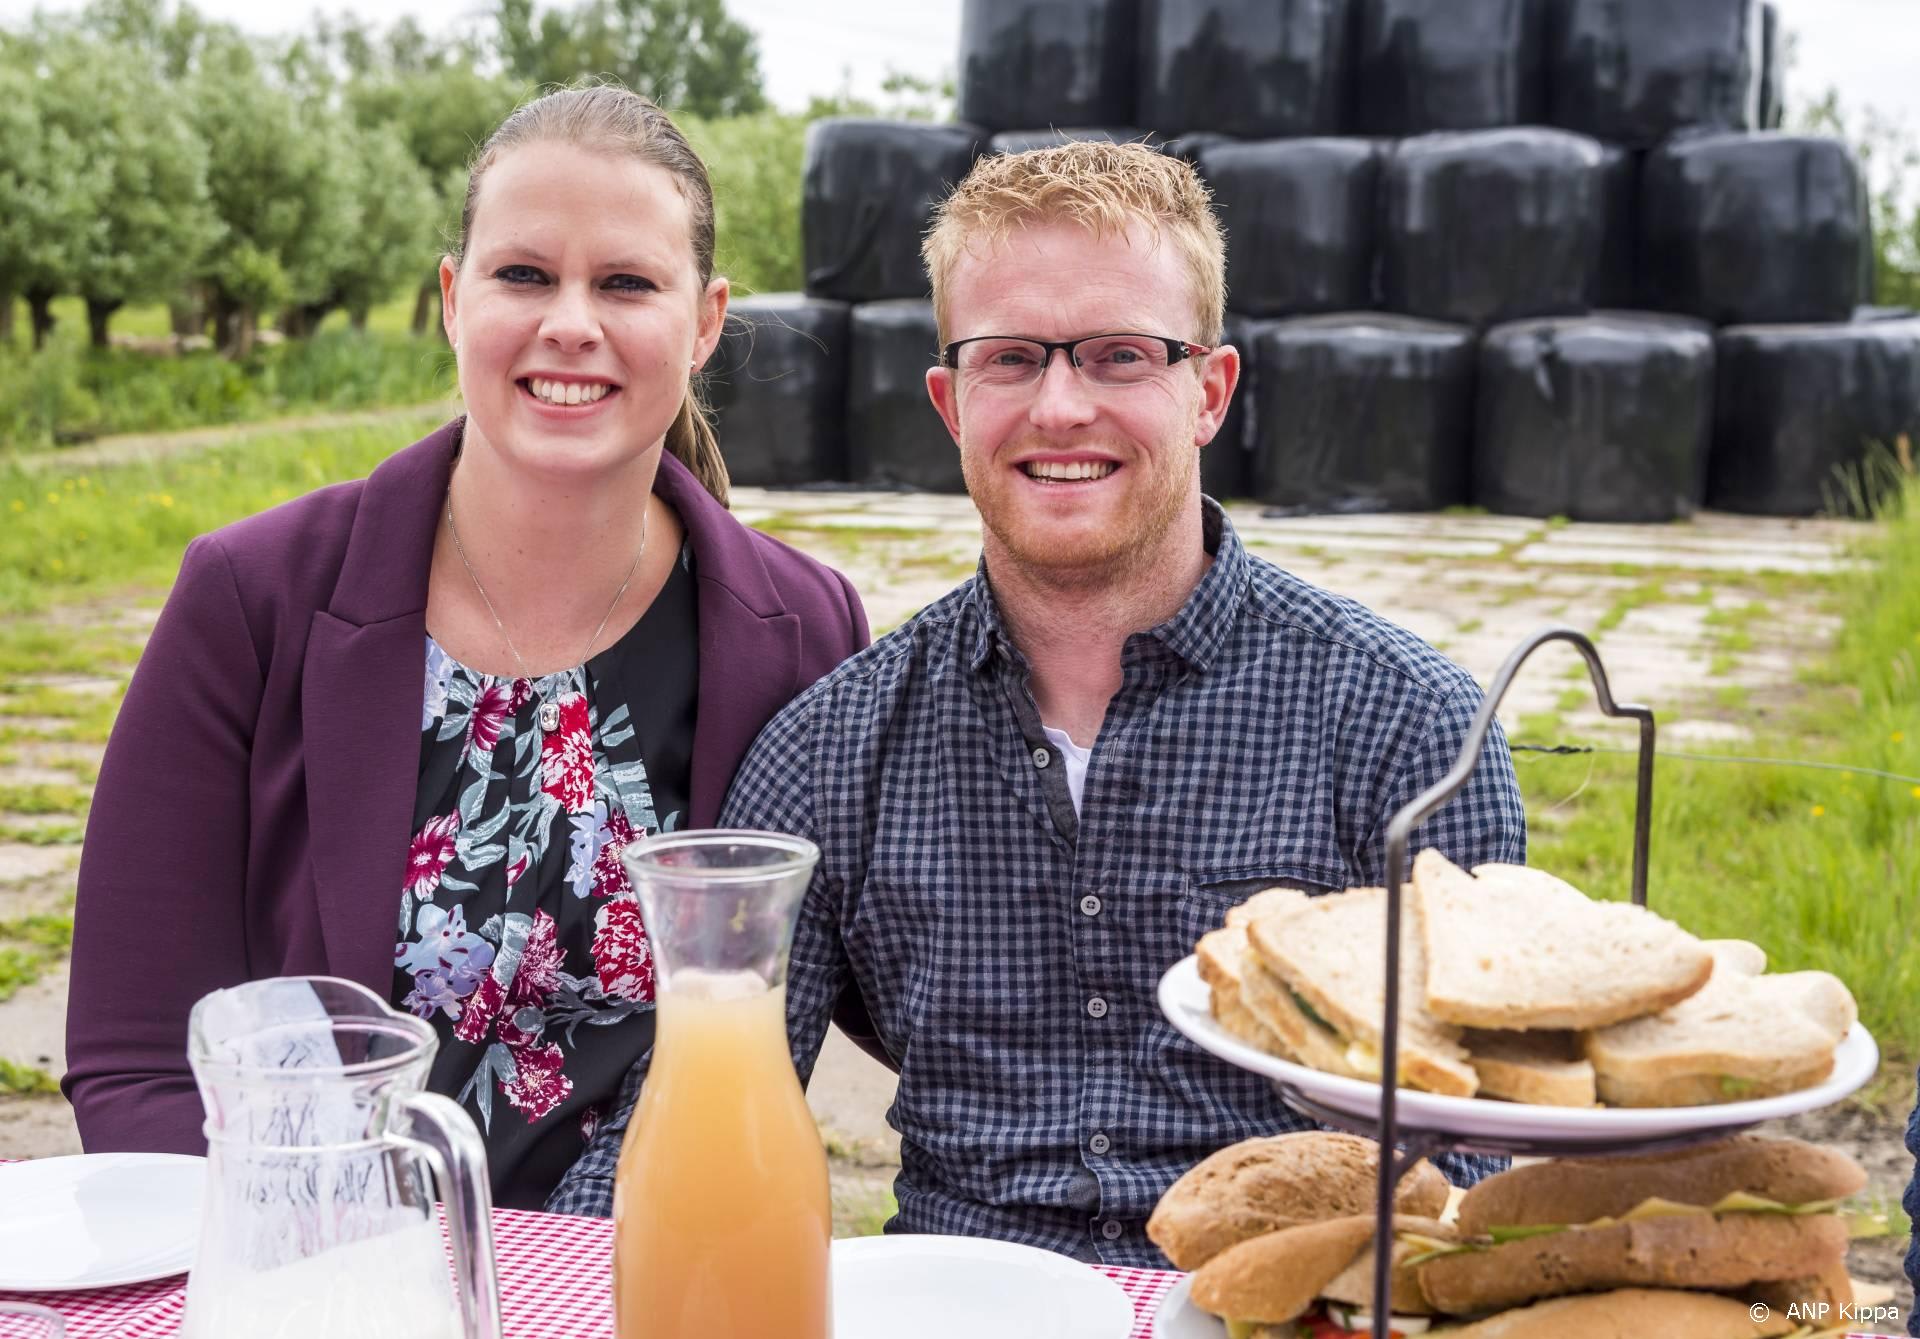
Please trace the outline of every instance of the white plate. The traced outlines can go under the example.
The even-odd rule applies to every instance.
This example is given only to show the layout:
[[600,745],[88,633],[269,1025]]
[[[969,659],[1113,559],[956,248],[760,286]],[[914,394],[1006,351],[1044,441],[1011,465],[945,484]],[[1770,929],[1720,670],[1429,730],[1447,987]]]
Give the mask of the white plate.
[[[1615,1143],[1682,1135],[1692,1131],[1739,1127],[1829,1106],[1862,1087],[1877,1071],[1880,1055],[1872,1035],[1856,1023],[1837,1048],[1832,1076],[1818,1086],[1778,1096],[1705,1106],[1666,1108],[1569,1108],[1445,1096],[1402,1088],[1397,1090],[1397,1117],[1407,1127],[1490,1141],[1563,1141],[1569,1143]],[[1159,1006],[1177,1029],[1208,1052],[1239,1067],[1288,1084],[1336,1111],[1366,1120],[1378,1119],[1380,1088],[1376,1083],[1327,1074],[1262,1052],[1222,1029],[1210,1013],[1210,989],[1199,976],[1195,957],[1189,955],[1167,971],[1158,986]]]
[[1189,1299],[1191,1276],[1180,1280],[1163,1298],[1154,1315],[1150,1339],[1224,1339],[1227,1330],[1220,1319],[1199,1309]]
[[973,1339],[1126,1339],[1134,1325],[1134,1310],[1126,1293],[1113,1281],[1077,1260],[1032,1247],[973,1237],[906,1234],[836,1240],[832,1248],[834,1339]]
[[113,1286],[171,1276],[189,1270],[197,1245],[206,1159],[184,1155],[118,1153],[50,1158],[0,1165],[0,1291],[62,1291]]

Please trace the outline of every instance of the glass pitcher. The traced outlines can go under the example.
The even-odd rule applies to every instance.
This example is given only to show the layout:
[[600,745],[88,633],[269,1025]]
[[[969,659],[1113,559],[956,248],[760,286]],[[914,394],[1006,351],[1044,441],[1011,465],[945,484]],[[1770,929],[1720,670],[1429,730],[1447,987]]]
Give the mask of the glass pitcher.
[[[451,1099],[421,1091],[438,1041],[429,1023],[389,1008],[377,995],[356,983],[324,976],[260,980],[203,996],[189,1015],[189,1057],[207,1113],[208,1165],[199,1248],[188,1284],[182,1339],[301,1339],[328,1334],[363,1339],[499,1339],[500,1328],[484,1145],[470,1119]],[[426,1168],[441,1185],[460,1289],[456,1304]]]
[[819,852],[809,841],[771,833],[717,830],[653,837],[633,844],[621,855],[638,895],[655,967],[656,1036],[648,1075],[623,1144],[615,1181],[614,1299],[616,1339],[829,1339],[831,1214],[825,1151],[791,1061],[785,1022],[786,968],[800,906]]

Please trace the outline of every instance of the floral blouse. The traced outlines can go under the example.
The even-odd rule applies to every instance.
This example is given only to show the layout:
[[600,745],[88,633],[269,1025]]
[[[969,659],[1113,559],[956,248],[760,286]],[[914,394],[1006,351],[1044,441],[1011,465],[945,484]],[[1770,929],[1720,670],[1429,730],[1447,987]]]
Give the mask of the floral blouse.
[[[680,826],[687,811],[697,688],[696,603],[687,550],[634,629],[584,665],[535,680],[481,675],[452,659],[427,636],[421,753],[411,849],[399,917],[393,1000],[433,1023],[440,1041],[429,1089],[456,1097],[485,1137],[496,1204],[537,1209],[583,1147],[653,1035],[653,965],[634,894],[618,856],[630,841]],[[539,726],[542,700],[559,707],[559,728],[547,733]]]

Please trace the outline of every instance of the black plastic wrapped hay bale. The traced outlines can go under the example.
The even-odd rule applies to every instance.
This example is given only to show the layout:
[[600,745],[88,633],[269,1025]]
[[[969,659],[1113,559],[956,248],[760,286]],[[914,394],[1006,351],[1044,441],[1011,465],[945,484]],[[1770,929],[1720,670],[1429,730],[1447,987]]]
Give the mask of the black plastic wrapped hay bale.
[[1640,302],[1637,253],[1639,184],[1643,153],[1618,145],[1602,145],[1599,256],[1592,297],[1595,307],[1631,308]]
[[1903,435],[1911,445],[1920,435],[1920,319],[1833,325],[1734,326],[1719,331],[1715,419],[1706,504],[1716,509],[1766,515],[1810,515],[1821,511],[1850,512],[1885,479],[1887,458],[1896,455]]
[[1550,0],[1546,62],[1550,123],[1609,140],[1648,148],[1675,132],[1698,127],[1746,131],[1759,125],[1763,57],[1763,22],[1759,0]]
[[1244,498],[1251,495],[1251,448],[1250,433],[1255,395],[1252,342],[1255,332],[1266,324],[1236,313],[1227,314],[1221,343],[1233,346],[1239,353],[1241,364],[1239,381],[1225,418],[1214,438],[1200,451],[1201,491],[1215,499]]
[[1641,191],[1640,267],[1649,302],[1721,325],[1844,321],[1864,296],[1861,292],[1865,194],[1857,161],[1846,144],[1830,137],[1752,133],[1681,136],[1649,154],[1644,168]]
[[937,362],[938,337],[930,301],[892,300],[856,305],[851,315],[851,356],[847,403],[847,421],[850,474],[855,482],[884,487],[904,487],[937,492],[964,492],[958,449],[930,401],[925,384],[926,371]]
[[1056,147],[1071,142],[1094,141],[1112,143],[1141,143],[1158,151],[1164,148],[1161,138],[1152,132],[1134,128],[1080,128],[1058,129],[1043,129],[1002,131],[989,138],[986,152],[993,154],[1019,153],[1035,149]]
[[1706,325],[1667,316],[1608,315],[1531,320],[1496,327],[1484,336],[1479,356],[1473,470],[1473,501],[1498,513],[1604,522],[1658,522],[1689,516],[1701,503],[1713,409],[1714,341]]
[[1377,142],[1363,139],[1306,138],[1228,143],[1209,147],[1201,153],[1198,168],[1212,190],[1215,209],[1227,232],[1227,286],[1236,310],[1253,315],[1275,316],[1351,310],[1370,305],[1376,197],[1381,149]]
[[888,298],[925,296],[929,288],[918,250],[936,204],[969,172],[984,134],[971,125],[935,125],[887,120],[828,118],[811,123],[806,133],[802,225],[806,292],[811,296],[858,302]]
[[1544,119],[1545,16],[1541,0],[1356,0],[1352,57],[1353,127],[1361,134],[1395,136],[1539,123]]
[[1785,63],[1784,34],[1777,5],[1767,0],[1762,6],[1762,74],[1760,83],[1757,126],[1761,129],[1778,129],[1784,124],[1785,108]]
[[1253,341],[1254,378],[1259,389],[1259,409],[1253,425],[1254,497],[1269,506],[1296,512],[1426,511],[1464,502],[1467,488],[1467,452],[1471,436],[1475,337],[1469,328],[1380,313],[1356,312],[1263,323]]
[[1134,122],[1138,0],[966,0],[962,8],[957,117],[994,131],[1031,127],[1125,125]]
[[1221,133],[1197,131],[1164,139],[1159,147],[1163,153],[1197,165],[1202,154],[1211,147],[1239,142],[1235,137]]
[[780,487],[847,478],[845,411],[849,357],[849,303],[785,293],[742,297],[732,301],[722,339],[702,374],[721,449],[732,482],[746,486]]
[[1532,316],[1581,313],[1589,307],[1601,251],[1602,147],[1593,139],[1557,130],[1518,128],[1420,137],[1399,142],[1382,167],[1380,191],[1379,274],[1381,303],[1389,310],[1436,320],[1479,325]]
[[1349,0],[1143,0],[1140,21],[1138,120],[1172,134],[1209,130],[1249,138],[1337,134],[1343,127],[1348,74]]

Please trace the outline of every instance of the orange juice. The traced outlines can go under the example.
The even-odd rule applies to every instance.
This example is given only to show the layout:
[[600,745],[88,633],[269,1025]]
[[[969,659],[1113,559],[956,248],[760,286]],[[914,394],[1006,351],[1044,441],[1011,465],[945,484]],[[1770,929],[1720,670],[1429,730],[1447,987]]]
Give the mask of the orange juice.
[[681,969],[657,1001],[656,1040],[651,1067],[623,1146],[615,1183],[614,1302],[616,1339],[830,1339],[830,1204],[825,1151],[791,1063],[785,1029],[785,985],[769,989],[756,973]]

